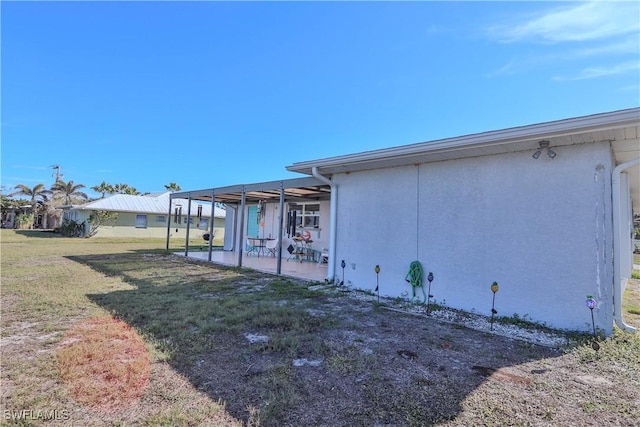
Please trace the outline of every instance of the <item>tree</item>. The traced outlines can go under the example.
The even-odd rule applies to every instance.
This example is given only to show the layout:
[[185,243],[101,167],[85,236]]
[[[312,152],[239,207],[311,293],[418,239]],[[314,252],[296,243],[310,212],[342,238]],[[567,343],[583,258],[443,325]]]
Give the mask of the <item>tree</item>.
[[105,181],[101,181],[103,182],[99,185],[91,187],[90,189],[97,193],[101,193],[101,198],[105,198],[105,194],[110,193],[108,194],[113,194],[115,191],[113,185],[109,184],[108,185]]
[[44,209],[45,212],[47,208],[46,202],[48,201],[48,197],[52,192],[46,188],[44,184],[39,183],[32,188],[23,184],[19,184],[15,186],[16,191],[9,196],[25,196],[29,198],[30,204],[30,211],[32,216],[31,220],[35,225],[36,215],[39,209]]
[[40,183],[31,188],[23,184],[19,184],[14,188],[18,191],[13,192],[10,196],[27,196],[30,200],[31,208],[34,213],[37,208],[38,200],[43,202],[47,201],[47,196],[53,192],[47,189],[44,184]]
[[90,228],[84,237],[91,237],[95,235],[98,231],[101,226],[112,226],[117,224],[118,220],[118,213],[111,211],[100,210],[98,211],[94,211],[90,214],[89,221]]
[[58,197],[62,198],[65,204],[72,204],[73,202],[84,201],[88,198],[87,194],[79,190],[86,187],[82,184],[75,185],[72,180],[67,182],[61,181],[63,180],[58,180],[52,185],[51,189],[54,194]]
[[164,185],[164,186],[167,191],[176,192],[181,190],[181,187],[177,184],[173,182],[168,183],[170,184]]
[[140,194],[136,188],[132,187],[131,187],[127,184],[121,183],[123,184],[117,184],[113,186],[115,194],[116,193],[123,194],[136,195]]

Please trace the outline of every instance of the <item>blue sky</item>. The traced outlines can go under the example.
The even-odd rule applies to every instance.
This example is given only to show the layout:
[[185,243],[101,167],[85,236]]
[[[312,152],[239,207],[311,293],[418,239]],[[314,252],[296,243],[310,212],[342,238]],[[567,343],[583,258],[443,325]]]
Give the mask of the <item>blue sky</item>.
[[161,191],[171,181],[188,190],[298,177],[284,168],[296,162],[640,106],[640,5],[636,2],[134,2],[1,2],[1,157],[3,194],[11,193],[16,184],[53,184],[51,165],[60,164],[64,178],[90,187],[103,182],[128,184],[143,192]]

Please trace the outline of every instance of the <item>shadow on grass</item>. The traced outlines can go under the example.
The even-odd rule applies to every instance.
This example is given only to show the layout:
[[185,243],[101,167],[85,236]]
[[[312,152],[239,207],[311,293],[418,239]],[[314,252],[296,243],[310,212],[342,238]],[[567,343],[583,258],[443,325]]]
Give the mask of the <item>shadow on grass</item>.
[[45,238],[64,237],[59,233],[53,231],[55,230],[46,229],[42,229],[26,230],[18,229],[13,231],[17,234],[25,237],[36,238]]
[[151,343],[172,367],[213,400],[223,400],[230,414],[246,422],[252,410],[260,410],[261,425],[274,426],[320,425],[327,426],[360,425],[431,425],[456,418],[461,413],[461,403],[490,377],[517,389],[531,384],[531,375],[544,372],[523,371],[516,366],[523,363],[559,355],[557,351],[471,330],[463,327],[382,309],[368,300],[354,300],[335,292],[323,292],[303,283],[248,270],[190,262],[183,258],[147,252],[109,255],[68,257],[104,274],[121,278],[133,288],[88,295],[90,299],[135,328]]

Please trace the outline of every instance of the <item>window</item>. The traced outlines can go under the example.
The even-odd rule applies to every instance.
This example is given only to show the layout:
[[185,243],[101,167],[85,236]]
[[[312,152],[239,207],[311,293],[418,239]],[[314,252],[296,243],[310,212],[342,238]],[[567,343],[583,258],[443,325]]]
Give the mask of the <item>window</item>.
[[319,228],[320,210],[320,205],[317,203],[303,203],[299,204],[293,205],[289,208],[296,211],[296,227],[313,228]]
[[205,218],[201,219],[200,218],[197,228],[200,229],[207,229],[208,227],[208,219],[203,219]]
[[162,215],[158,215],[157,217],[156,215],[156,223],[166,223],[166,216]]
[[135,222],[135,227],[138,228],[147,228],[147,215],[136,215]]

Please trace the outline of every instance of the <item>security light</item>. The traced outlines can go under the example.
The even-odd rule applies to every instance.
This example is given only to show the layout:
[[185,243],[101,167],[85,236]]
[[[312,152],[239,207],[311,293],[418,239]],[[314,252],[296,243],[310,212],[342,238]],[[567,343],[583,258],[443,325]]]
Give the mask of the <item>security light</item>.
[[541,140],[543,141],[539,141],[539,149],[538,149],[534,152],[532,156],[534,159],[538,159],[541,156],[543,148],[547,150],[547,154],[552,160],[558,154],[549,148],[550,142],[545,140]]

